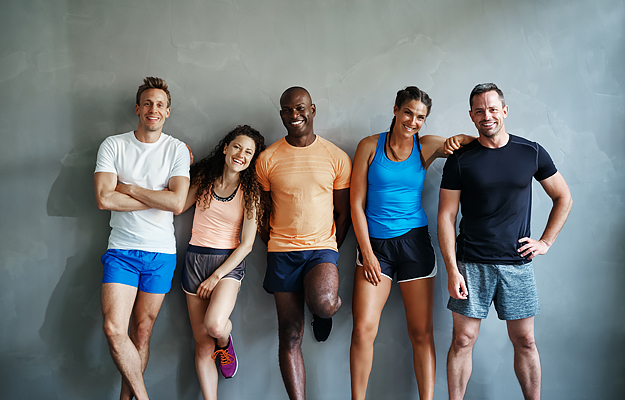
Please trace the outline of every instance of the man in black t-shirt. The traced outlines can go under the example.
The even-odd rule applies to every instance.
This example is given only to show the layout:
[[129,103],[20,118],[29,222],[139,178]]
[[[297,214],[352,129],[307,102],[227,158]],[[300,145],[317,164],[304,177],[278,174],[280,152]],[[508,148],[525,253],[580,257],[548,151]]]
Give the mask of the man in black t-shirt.
[[[540,399],[541,376],[539,354],[534,341],[534,316],[540,311],[531,261],[535,256],[545,254],[553,243],[564,224],[571,208],[572,202],[567,184],[556,168],[547,152],[538,144],[507,133],[504,124],[508,111],[502,92],[494,83],[476,85],[470,96],[470,116],[479,133],[479,138],[448,157],[444,167],[439,200],[438,233],[440,246],[448,274],[449,308],[453,315],[453,337],[447,361],[449,400],[462,399],[472,370],[472,350],[479,333],[481,319],[486,318],[490,304],[494,302],[498,317],[507,321],[508,333],[514,348],[514,361],[515,371],[526,399]],[[539,241],[530,237],[531,196],[532,177],[537,180],[554,203],[544,231]],[[456,239],[456,219],[460,206],[462,213],[459,235]]]

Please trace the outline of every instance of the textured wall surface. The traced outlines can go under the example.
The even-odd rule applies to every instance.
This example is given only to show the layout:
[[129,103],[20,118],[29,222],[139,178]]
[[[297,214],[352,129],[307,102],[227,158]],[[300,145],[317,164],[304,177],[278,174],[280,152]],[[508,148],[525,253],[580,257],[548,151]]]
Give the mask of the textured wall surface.
[[[107,245],[109,213],[96,209],[92,181],[97,147],[106,136],[135,129],[134,96],[143,76],[161,76],[169,82],[174,104],[164,130],[191,145],[197,157],[204,157],[224,134],[237,124],[252,124],[271,142],[286,134],[278,116],[278,98],[285,88],[299,84],[309,89],[317,106],[316,132],[340,146],[352,157],[359,139],[389,127],[396,90],[414,84],[430,93],[435,105],[422,134],[476,133],[467,113],[469,92],[475,84],[493,80],[504,90],[510,108],[507,131],[539,142],[548,150],[571,188],[575,207],[551,252],[534,262],[543,311],[536,317],[536,334],[543,367],[543,397],[549,399],[615,399],[625,391],[625,313],[622,306],[622,288],[625,277],[625,161],[625,67],[625,4],[623,0],[524,1],[502,0],[317,0],[176,0],[7,0],[0,2],[0,179],[0,396],[4,399],[117,399],[120,378],[110,358],[101,326],[100,295],[101,265],[99,259]],[[277,322],[273,298],[260,287],[265,268],[265,246],[257,239],[232,319],[240,366],[236,379],[220,381],[219,392],[223,399],[286,399],[277,360]],[[193,362],[193,342],[178,270],[153,332],[151,358],[144,378],[154,399],[199,399],[200,395]],[[329,342],[317,344],[307,329],[304,344],[309,399],[349,399],[349,344],[351,332],[351,294],[356,240],[351,232],[341,250],[339,291],[344,300]],[[395,285],[382,317],[369,389],[370,399],[414,399],[418,398],[400,292]],[[474,368],[466,399],[522,399],[512,366],[512,350],[503,324],[492,314],[484,321],[474,354]],[[445,357],[451,338],[451,314],[446,309],[447,279],[435,240],[439,268],[434,302],[434,324],[438,361],[435,399],[446,399]],[[443,162],[439,159],[429,168],[423,203],[435,238],[438,188]],[[550,208],[550,200],[536,183],[533,208],[533,237],[540,236]],[[191,212],[175,218],[180,261],[190,235]]]

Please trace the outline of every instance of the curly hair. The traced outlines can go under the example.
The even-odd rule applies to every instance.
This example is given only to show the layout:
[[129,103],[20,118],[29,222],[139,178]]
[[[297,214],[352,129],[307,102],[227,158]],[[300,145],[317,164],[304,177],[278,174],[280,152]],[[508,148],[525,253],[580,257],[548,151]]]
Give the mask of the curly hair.
[[233,140],[237,137],[243,135],[252,139],[255,143],[256,149],[248,167],[240,173],[239,177],[240,181],[240,188],[243,192],[244,201],[247,218],[251,218],[255,209],[257,222],[262,221],[264,210],[260,194],[261,192],[260,186],[256,178],[255,163],[259,155],[265,148],[264,138],[259,132],[248,125],[239,125],[232,130],[219,142],[208,156],[191,166],[191,185],[197,187],[197,193],[198,205],[201,205],[203,210],[208,208],[212,198],[211,189],[216,179],[222,176],[224,171],[225,159],[224,148]]

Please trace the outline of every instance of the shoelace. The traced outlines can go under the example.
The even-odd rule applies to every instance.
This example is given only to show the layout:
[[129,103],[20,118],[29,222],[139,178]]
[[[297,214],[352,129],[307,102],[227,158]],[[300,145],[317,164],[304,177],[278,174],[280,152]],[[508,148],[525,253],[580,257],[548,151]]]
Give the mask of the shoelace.
[[212,354],[212,359],[217,359],[215,358],[219,355],[220,357],[220,361],[221,365],[226,365],[234,362],[234,357],[228,353],[227,349],[221,349],[216,351],[215,351],[213,355]]

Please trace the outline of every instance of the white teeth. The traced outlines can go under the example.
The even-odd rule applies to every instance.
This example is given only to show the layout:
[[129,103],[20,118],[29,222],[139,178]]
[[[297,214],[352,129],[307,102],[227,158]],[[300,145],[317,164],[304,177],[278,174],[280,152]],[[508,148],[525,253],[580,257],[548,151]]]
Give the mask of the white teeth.
[[296,125],[296,126],[301,124],[304,122],[302,121],[294,121],[296,122],[291,122],[292,125]]

